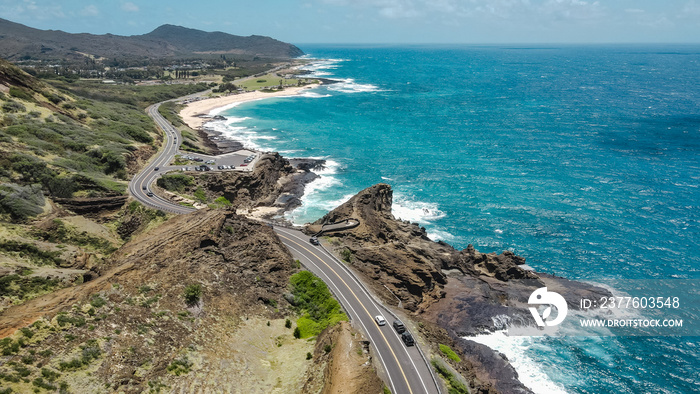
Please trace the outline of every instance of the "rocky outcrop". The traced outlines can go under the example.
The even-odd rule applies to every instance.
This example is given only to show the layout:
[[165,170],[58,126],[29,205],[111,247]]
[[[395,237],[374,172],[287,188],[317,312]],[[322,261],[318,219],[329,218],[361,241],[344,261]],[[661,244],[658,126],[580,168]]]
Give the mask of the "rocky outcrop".
[[[323,233],[334,238],[329,240],[336,253],[351,264],[386,303],[397,304],[396,297],[401,300],[402,307],[410,311],[427,326],[435,322],[465,356],[468,363],[466,371],[461,371],[477,392],[490,392],[525,393],[530,391],[517,380],[517,373],[503,356],[485,346],[461,338],[506,328],[508,322],[532,318],[526,305],[529,295],[536,289],[545,286],[564,295],[570,308],[578,309],[577,300],[583,297],[598,297],[610,294],[605,289],[524,269],[525,259],[509,251],[500,254],[479,252],[471,244],[465,250],[457,250],[443,242],[434,242],[428,238],[425,229],[416,224],[395,219],[391,213],[392,191],[389,185],[377,184],[362,191],[348,201],[307,227],[308,233],[316,233],[326,224],[339,222],[352,217],[360,222],[355,228]],[[438,341],[445,340],[440,335],[432,340]]]
[[305,185],[315,180],[319,176],[309,170],[323,165],[323,160],[305,159],[297,159],[294,165],[277,153],[262,155],[255,165],[254,172],[229,171],[225,172],[213,172],[197,178],[197,184],[194,188],[202,186],[213,199],[222,195],[238,209],[251,209],[262,206],[279,208],[280,211],[292,209],[300,205]]

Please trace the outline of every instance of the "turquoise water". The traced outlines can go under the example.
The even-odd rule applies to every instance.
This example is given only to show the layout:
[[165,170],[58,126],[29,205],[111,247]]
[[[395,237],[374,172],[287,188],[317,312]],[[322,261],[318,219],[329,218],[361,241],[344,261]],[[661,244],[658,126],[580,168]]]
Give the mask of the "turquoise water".
[[[363,188],[379,182],[390,183],[395,191],[394,215],[423,224],[431,236],[463,249],[470,243],[483,252],[514,250],[538,270],[580,280],[618,279],[622,288],[626,278],[700,278],[700,46],[460,47],[410,47],[310,46],[301,48],[315,58],[329,59],[309,66],[316,75],[339,79],[341,83],[316,88],[298,97],[269,99],[240,105],[223,113],[230,118],[213,126],[256,148],[279,151],[288,156],[328,158],[329,166],[307,192],[303,206],[288,216],[297,223],[311,222]],[[697,338],[563,338],[510,340],[504,346],[514,351],[515,365],[531,386],[543,393],[555,386],[571,392],[694,392],[700,383],[697,367],[700,363]]]

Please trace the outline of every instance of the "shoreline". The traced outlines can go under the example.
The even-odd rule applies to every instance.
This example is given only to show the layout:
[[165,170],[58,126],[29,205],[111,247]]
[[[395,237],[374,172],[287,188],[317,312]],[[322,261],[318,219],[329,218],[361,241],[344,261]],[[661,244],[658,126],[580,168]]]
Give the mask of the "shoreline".
[[242,103],[276,97],[287,97],[299,95],[304,91],[310,89],[320,86],[315,84],[298,87],[293,87],[287,88],[281,91],[268,93],[259,91],[255,91],[203,99],[186,103],[185,106],[179,113],[184,123],[194,130],[199,130],[203,128],[204,124],[213,119],[211,112],[217,110],[222,110],[226,107],[242,104]]

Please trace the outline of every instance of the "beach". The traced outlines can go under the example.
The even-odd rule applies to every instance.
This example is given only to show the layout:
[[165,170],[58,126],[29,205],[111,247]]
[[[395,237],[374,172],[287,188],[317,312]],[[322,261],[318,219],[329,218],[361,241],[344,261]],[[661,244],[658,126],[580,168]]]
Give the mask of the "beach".
[[313,88],[319,86],[316,84],[298,87],[291,87],[281,91],[269,92],[254,91],[210,98],[190,102],[181,110],[180,115],[185,123],[194,130],[201,128],[203,124],[211,120],[208,116],[213,110],[232,105],[257,100],[274,97],[284,97],[298,95],[304,90]]

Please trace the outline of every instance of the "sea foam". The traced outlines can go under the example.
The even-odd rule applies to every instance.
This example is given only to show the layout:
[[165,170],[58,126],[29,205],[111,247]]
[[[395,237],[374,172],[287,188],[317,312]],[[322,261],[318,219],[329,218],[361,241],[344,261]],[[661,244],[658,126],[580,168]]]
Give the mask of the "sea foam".
[[528,337],[511,337],[506,335],[504,331],[498,331],[491,334],[480,335],[473,337],[465,337],[464,339],[475,341],[506,355],[510,363],[517,371],[519,380],[526,386],[536,393],[549,394],[567,394],[566,390],[560,385],[552,381],[549,377],[542,369],[537,361],[528,356],[528,349],[535,346],[543,351],[547,351],[547,346],[541,342],[538,338]]

